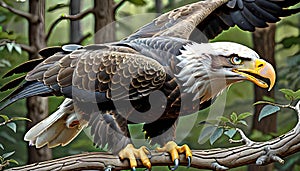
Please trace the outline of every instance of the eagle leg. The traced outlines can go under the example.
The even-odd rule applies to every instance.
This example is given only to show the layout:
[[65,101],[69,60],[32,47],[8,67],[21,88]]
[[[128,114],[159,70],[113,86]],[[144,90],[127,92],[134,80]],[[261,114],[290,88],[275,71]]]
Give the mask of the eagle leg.
[[137,169],[135,169],[137,166],[137,159],[140,159],[144,166],[149,170],[151,170],[151,163],[149,159],[148,155],[152,155],[151,154],[147,147],[143,146],[138,149],[135,148],[132,144],[128,144],[126,147],[119,152],[119,156],[121,160],[128,159],[129,159],[131,169],[134,171]]
[[175,166],[172,168],[170,169],[172,170],[176,170],[178,168],[179,164],[179,154],[181,153],[185,153],[186,158],[188,161],[188,167],[190,167],[192,155],[192,151],[190,149],[186,144],[182,146],[178,146],[174,141],[170,141],[164,145],[164,147],[155,149],[159,152],[166,152],[170,153],[172,161],[173,161]]

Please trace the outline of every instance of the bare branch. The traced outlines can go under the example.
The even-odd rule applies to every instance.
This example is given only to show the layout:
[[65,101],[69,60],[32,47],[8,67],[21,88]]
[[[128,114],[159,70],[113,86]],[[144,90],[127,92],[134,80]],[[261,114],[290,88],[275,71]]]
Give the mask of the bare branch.
[[63,20],[70,20],[74,21],[75,20],[79,20],[83,18],[89,14],[92,13],[94,13],[94,9],[93,8],[89,8],[91,9],[88,9],[82,12],[75,15],[62,15],[56,20],[52,23],[48,32],[46,36],[46,39],[44,40],[48,41],[48,40],[57,24],[58,24]]
[[80,44],[86,39],[91,36],[93,35],[90,33],[89,33],[87,34],[80,38],[81,39],[77,42],[76,43],[76,44]]
[[239,143],[244,142],[246,145],[251,146],[255,143],[249,139],[245,134],[246,133],[242,132],[244,131],[238,128],[235,129],[239,132],[240,136],[241,134],[241,138],[242,139],[238,140],[229,139],[230,144],[231,143]]
[[17,15],[27,19],[30,22],[34,23],[38,21],[38,17],[29,13],[19,10],[16,9],[10,6],[3,1],[1,0],[0,2],[0,6],[4,8]]
[[[252,141],[247,143],[249,139],[245,137],[244,133],[240,131],[242,138],[246,143],[245,145],[224,149],[197,150],[193,150],[193,159],[191,165],[191,167],[202,169],[221,170],[226,170],[230,168],[234,168],[239,166],[251,164],[264,165],[273,162],[278,162],[283,164],[284,162],[283,158],[300,151],[300,123],[298,122],[294,129],[279,137],[265,142],[256,142]],[[116,156],[110,153],[96,152],[94,153],[86,153],[38,163],[9,169],[10,171],[17,170],[45,170],[43,169],[52,170],[73,170],[92,169],[103,170],[108,168],[115,170],[129,169],[129,164],[127,160],[121,161],[118,156]],[[153,151],[150,160],[153,166],[172,165],[170,157],[167,153],[161,153]],[[181,154],[179,159],[182,166],[187,165],[187,160],[185,159],[185,155]],[[300,117],[300,102],[294,107]],[[138,166],[143,167],[142,163],[138,160]]]
[[125,0],[121,0],[120,2],[116,4],[113,8],[114,13],[116,13],[116,11],[127,1]]
[[19,44],[17,44],[21,46],[19,47],[23,48],[21,49],[29,53],[31,53],[31,54],[36,52],[36,49],[32,46],[27,45],[23,44]]

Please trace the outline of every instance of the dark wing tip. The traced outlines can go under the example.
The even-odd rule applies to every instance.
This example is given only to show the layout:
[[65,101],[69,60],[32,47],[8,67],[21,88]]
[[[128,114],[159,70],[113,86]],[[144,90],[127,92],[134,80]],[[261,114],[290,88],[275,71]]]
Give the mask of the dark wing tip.
[[[254,31],[256,27],[263,28],[268,26],[267,22],[268,23],[274,23],[279,21],[281,17],[285,17],[300,12],[299,8],[293,9],[287,8],[299,3],[299,0],[229,0],[227,3],[222,5],[214,11],[201,23],[196,27],[205,33],[210,40],[215,37],[223,31],[221,30],[226,30],[230,27],[232,27],[236,25],[243,30],[248,31]],[[218,23],[215,22],[218,18]]]
[[31,70],[37,65],[45,59],[35,59],[33,60],[32,60],[25,62],[21,64],[9,71],[1,77],[4,78],[6,78],[12,76],[14,74],[19,74],[23,73],[28,72]]
[[3,92],[16,87],[17,86],[23,81],[24,81],[25,75],[20,77],[19,77],[10,81],[2,86],[0,89],[1,92]]
[[49,87],[45,85],[41,82],[35,81],[29,81],[31,82],[26,82],[17,89],[10,94],[6,97],[0,101],[0,103],[4,103],[0,105],[0,111],[11,104],[20,99],[21,99],[38,95],[48,94],[53,92],[53,90]]

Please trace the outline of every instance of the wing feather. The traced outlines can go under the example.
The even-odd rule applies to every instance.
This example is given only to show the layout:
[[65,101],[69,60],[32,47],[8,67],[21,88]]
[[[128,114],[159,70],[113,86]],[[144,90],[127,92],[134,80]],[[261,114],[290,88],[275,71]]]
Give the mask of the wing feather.
[[[285,9],[298,3],[300,1],[282,0],[207,0],[205,1],[201,1],[180,7],[158,17],[148,24],[141,28],[135,33],[126,38],[125,41],[129,41],[139,38],[163,36],[168,36],[194,40],[194,35],[191,38],[191,34],[197,29],[201,31],[210,39],[215,37],[224,30],[225,30],[236,25],[242,29],[248,31],[253,31],[257,27],[266,27],[268,23],[274,23],[280,20],[279,17],[285,17],[300,11],[300,8],[292,9]],[[202,42],[206,40],[201,39],[196,42]]]

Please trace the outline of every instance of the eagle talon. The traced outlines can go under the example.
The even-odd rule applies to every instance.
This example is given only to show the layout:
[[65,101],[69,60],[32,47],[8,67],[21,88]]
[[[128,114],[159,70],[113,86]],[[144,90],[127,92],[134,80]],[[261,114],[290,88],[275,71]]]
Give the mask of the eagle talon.
[[189,156],[187,157],[188,163],[187,168],[190,168],[191,164],[191,156]]
[[173,171],[177,169],[179,166],[179,159],[178,158],[174,160],[174,165],[173,169],[170,165],[169,168],[169,169]]
[[136,171],[137,163],[137,159],[140,159],[142,163],[147,169],[151,169],[151,164],[148,155],[151,154],[150,151],[147,147],[143,146],[138,149],[135,148],[132,144],[128,144],[126,147],[119,152],[119,156],[121,160],[128,159],[129,159],[130,166],[132,171]]
[[172,170],[176,170],[179,166],[179,154],[181,153],[185,153],[186,158],[188,161],[188,166],[186,167],[190,167],[191,163],[192,152],[188,146],[187,145],[179,146],[174,142],[173,141],[169,141],[165,146],[161,148],[159,148],[155,149],[159,152],[168,152],[170,154],[171,158],[171,159],[174,163],[174,167],[172,169],[169,165],[169,169]]

